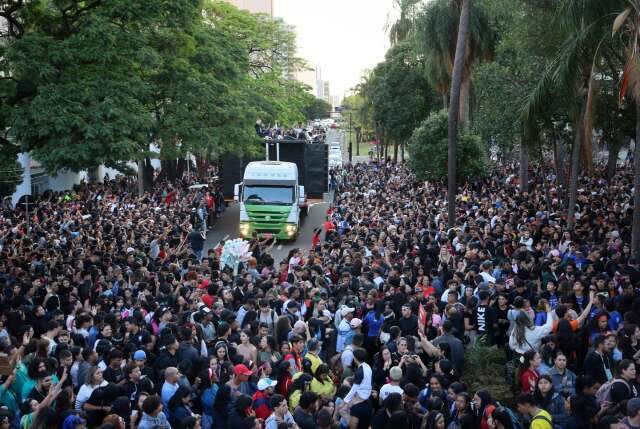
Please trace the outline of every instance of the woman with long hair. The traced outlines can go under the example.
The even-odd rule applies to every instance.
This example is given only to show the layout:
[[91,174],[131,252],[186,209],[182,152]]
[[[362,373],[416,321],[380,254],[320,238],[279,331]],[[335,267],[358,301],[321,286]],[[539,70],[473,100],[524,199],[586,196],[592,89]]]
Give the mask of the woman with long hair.
[[552,377],[546,374],[539,377],[534,393],[534,397],[538,406],[551,414],[554,426],[565,427],[568,421],[569,416],[568,416],[565,405],[565,399],[558,393],[554,391]]
[[622,353],[623,359],[629,359],[638,364],[640,363],[640,327],[633,323],[626,323],[619,336],[618,347]]
[[518,377],[521,393],[534,393],[539,377],[538,367],[540,366],[541,360],[540,354],[533,350],[529,350],[520,357],[521,367]]
[[315,372],[313,380],[311,382],[310,390],[316,393],[324,399],[333,400],[333,395],[334,397],[336,391],[336,387],[333,381],[330,377],[330,373],[328,365],[323,363],[319,365]]
[[258,365],[262,365],[263,363],[267,362],[273,365],[283,358],[277,350],[277,346],[274,337],[270,336],[261,336],[258,342]]
[[169,401],[168,405],[169,417],[169,421],[172,427],[181,427],[181,423],[184,419],[193,415],[190,404],[191,398],[191,389],[184,386],[180,386],[173,395]]
[[256,364],[258,356],[257,348],[250,342],[251,338],[251,332],[248,330],[244,330],[240,332],[240,344],[237,345],[236,349],[238,354],[240,354],[244,359],[244,361],[251,361]]
[[86,381],[81,387],[76,397],[75,406],[76,410],[91,411],[94,406],[95,405],[85,404],[95,389],[105,386],[109,383],[103,378],[103,371],[97,366],[93,366],[88,370]]
[[523,354],[528,351],[533,350],[538,350],[543,337],[550,334],[552,330],[554,318],[553,312],[548,302],[546,302],[545,307],[547,318],[544,325],[540,326],[535,326],[532,319],[523,311],[519,312],[515,320],[515,326],[509,338],[509,345],[512,350],[519,354]]
[[477,391],[473,398],[473,402],[475,406],[474,413],[475,411],[476,421],[480,429],[489,429],[488,421],[490,414],[496,409],[495,404],[491,395],[487,390],[482,389]]
[[214,355],[209,358],[209,368],[216,372],[217,379],[223,384],[229,381],[231,377],[232,371],[232,366],[228,356],[226,344],[222,342],[215,345],[214,351]]
[[452,416],[448,425],[446,429],[461,429],[465,423],[470,417],[473,421],[473,414],[471,408],[471,398],[469,394],[465,392],[463,392],[456,395],[455,400],[455,404]]
[[305,392],[310,390],[311,385],[313,378],[311,375],[305,373],[296,378],[291,386],[289,390],[288,404],[291,411],[293,412],[298,405],[301,395]]
[[394,360],[391,352],[387,346],[382,346],[379,352],[375,356],[373,368],[373,377],[374,385],[378,388],[385,384],[388,377],[390,368],[397,365],[397,361]]
[[424,415],[421,427],[421,429],[445,429],[446,421],[444,414],[438,411],[430,411]]

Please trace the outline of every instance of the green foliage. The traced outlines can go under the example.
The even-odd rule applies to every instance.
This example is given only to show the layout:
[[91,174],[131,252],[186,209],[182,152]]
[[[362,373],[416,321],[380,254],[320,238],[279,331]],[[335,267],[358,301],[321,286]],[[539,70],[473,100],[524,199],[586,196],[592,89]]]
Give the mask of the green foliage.
[[[408,146],[410,156],[409,166],[419,180],[439,181],[447,177],[447,145],[448,117],[446,109],[431,113],[413,133]],[[487,163],[486,152],[479,137],[471,134],[463,133],[458,137],[457,156],[457,172],[459,181],[470,178],[483,176],[487,174]]]
[[[426,75],[432,87],[440,94],[448,94],[451,80],[456,44],[458,23],[460,14],[458,2],[452,2],[448,0],[434,0],[425,4],[423,9],[416,19],[417,33],[415,48],[424,59]],[[465,60],[464,81],[470,77],[472,64],[487,59],[492,56],[496,36],[489,24],[482,2],[472,2],[472,9],[470,17],[470,27],[468,47],[465,53]]]
[[4,142],[0,137],[0,198],[11,195],[15,192],[16,186],[22,181],[22,167],[17,161],[17,156],[19,152],[19,147],[8,142],[9,141]]
[[504,366],[506,362],[505,350],[494,347],[489,347],[480,339],[474,346],[465,350],[465,372],[460,380],[467,385],[470,392],[476,392],[481,389],[487,389],[494,399],[505,405],[509,405],[513,404],[513,393],[511,389],[511,385],[506,382],[504,375]]
[[132,2],[123,0],[65,1],[36,0],[29,2],[0,3],[0,12],[11,22],[0,46],[0,75],[10,77],[0,78],[0,128],[27,149],[51,172],[64,168],[79,170],[103,164],[117,167],[128,161],[148,156],[149,143],[159,145],[162,159],[177,159],[189,152],[211,158],[223,152],[248,150],[256,140],[253,124],[257,118],[273,123],[291,124],[304,120],[309,111],[320,107],[301,84],[286,78],[302,64],[295,54],[295,34],[282,20],[238,10],[225,2],[212,0],[151,0]]
[[307,93],[311,98],[307,103],[307,105],[304,109],[304,114],[306,119],[309,120],[320,118],[328,118],[332,109],[332,105],[326,101],[313,96]]

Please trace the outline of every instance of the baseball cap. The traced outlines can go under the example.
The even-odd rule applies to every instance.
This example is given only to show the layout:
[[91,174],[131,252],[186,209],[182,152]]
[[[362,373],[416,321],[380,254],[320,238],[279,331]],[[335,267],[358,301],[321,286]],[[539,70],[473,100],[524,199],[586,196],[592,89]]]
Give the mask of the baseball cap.
[[358,318],[355,318],[351,320],[350,323],[351,328],[355,328],[353,329],[360,327],[362,324],[362,320]]
[[141,350],[137,350],[134,354],[134,360],[138,360],[138,361],[142,360],[146,360],[146,355],[145,351]]
[[274,387],[277,385],[277,381],[267,378],[263,378],[259,380],[257,385],[258,389],[258,390],[263,391],[270,387]]
[[234,366],[234,374],[237,375],[245,375],[249,376],[253,374],[253,372],[247,368],[244,364],[239,364]]
[[389,376],[391,380],[396,381],[400,381],[402,377],[403,373],[401,368],[397,366],[393,366],[389,371]]
[[355,310],[355,308],[351,308],[346,306],[344,307],[342,307],[340,311],[341,311],[341,314],[343,317],[350,313],[354,312]]

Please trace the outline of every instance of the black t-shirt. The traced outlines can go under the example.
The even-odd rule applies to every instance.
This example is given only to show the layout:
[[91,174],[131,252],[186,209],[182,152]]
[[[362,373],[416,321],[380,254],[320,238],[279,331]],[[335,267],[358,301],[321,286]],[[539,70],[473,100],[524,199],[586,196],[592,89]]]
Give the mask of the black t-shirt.
[[296,423],[300,429],[316,429],[318,428],[312,416],[305,412],[301,408],[297,408],[294,413],[293,416]]
[[[98,406],[108,406],[109,404],[107,396],[105,387],[99,387],[93,391],[86,403],[91,405]],[[93,410],[91,411],[86,411],[87,417],[87,423],[88,427],[96,427],[100,425],[107,414],[102,410]]]
[[633,382],[624,382],[622,380],[618,381],[615,381],[611,387],[611,399],[614,404],[620,403],[623,401],[638,397],[639,393],[638,386]]
[[42,392],[37,389],[37,387],[34,387],[29,393],[27,396],[27,399],[34,399],[39,403],[43,401],[46,397],[47,396],[47,392]]
[[123,368],[112,369],[114,368],[108,367],[104,370],[103,375],[103,377],[106,381],[117,384],[124,378],[124,373],[122,369]]
[[473,312],[472,317],[472,323],[475,325],[477,334],[478,336],[487,335],[488,340],[489,339],[493,338],[494,330],[493,325],[496,320],[496,316],[495,309],[487,305],[483,305],[481,304],[476,307]]
[[389,420],[389,416],[386,409],[384,408],[378,411],[374,416],[371,422],[371,425],[372,429],[385,429],[387,424]]
[[412,314],[409,318],[401,317],[399,321],[398,320],[398,325],[401,329],[401,335],[405,337],[409,335],[418,336],[418,321],[416,316]]

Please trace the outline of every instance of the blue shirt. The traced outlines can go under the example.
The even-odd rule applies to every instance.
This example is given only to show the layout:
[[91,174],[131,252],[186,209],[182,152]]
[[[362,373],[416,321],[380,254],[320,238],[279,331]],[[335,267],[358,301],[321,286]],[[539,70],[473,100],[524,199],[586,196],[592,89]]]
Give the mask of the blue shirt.
[[384,321],[384,315],[380,314],[378,319],[376,319],[374,311],[369,311],[365,317],[365,321],[367,324],[368,328],[367,332],[367,336],[372,337],[377,337],[379,334]]

